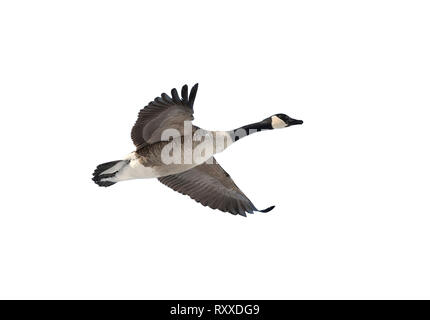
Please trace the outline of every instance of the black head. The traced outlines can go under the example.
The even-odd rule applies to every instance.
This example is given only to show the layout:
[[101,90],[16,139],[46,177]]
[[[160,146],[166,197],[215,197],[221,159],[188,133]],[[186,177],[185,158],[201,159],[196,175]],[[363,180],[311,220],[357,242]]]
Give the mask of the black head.
[[285,114],[277,114],[275,115],[274,115],[269,118],[271,121],[271,125],[273,129],[288,127],[294,125],[299,125],[303,124],[303,121],[294,119]]

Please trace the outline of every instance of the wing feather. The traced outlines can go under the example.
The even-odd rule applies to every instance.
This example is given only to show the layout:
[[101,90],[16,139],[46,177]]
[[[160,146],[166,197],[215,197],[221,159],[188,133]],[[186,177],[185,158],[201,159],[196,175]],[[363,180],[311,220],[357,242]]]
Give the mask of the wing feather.
[[193,86],[191,93],[192,100],[189,100],[188,95],[188,86],[184,85],[181,92],[182,96],[181,100],[176,89],[171,89],[172,97],[165,93],[162,93],[160,97],[157,97],[139,112],[137,120],[131,131],[131,137],[137,149],[139,149],[147,145],[162,141],[161,140],[161,136],[164,130],[169,129],[177,129],[183,136],[184,121],[193,121],[193,106],[198,86],[197,84]]
[[[246,216],[246,213],[252,213],[259,210],[254,205],[237,186],[226,171],[212,158],[212,163],[205,163],[181,173],[158,178],[162,183],[174,190],[190,197],[203,205],[236,215]],[[269,212],[274,207],[270,207],[260,212]]]

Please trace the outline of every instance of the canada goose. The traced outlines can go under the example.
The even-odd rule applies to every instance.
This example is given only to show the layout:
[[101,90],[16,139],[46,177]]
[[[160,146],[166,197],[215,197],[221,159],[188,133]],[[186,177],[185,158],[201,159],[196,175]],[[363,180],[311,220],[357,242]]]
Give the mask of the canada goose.
[[247,125],[231,131],[208,131],[191,124],[194,112],[193,107],[198,87],[195,83],[188,96],[188,85],[183,85],[181,92],[181,99],[176,89],[171,89],[171,97],[165,93],[156,98],[140,111],[136,122],[130,134],[137,150],[129,154],[125,159],[101,164],[96,168],[93,174],[93,181],[100,186],[108,187],[120,181],[143,178],[157,178],[162,183],[176,191],[188,196],[206,206],[236,215],[246,216],[246,212],[251,213],[255,211],[266,212],[272,210],[274,206],[259,211],[240,189],[236,185],[228,173],[216,162],[213,155],[222,151],[241,138],[258,131],[282,128],[304,123],[302,121],[291,118],[284,114],[276,114],[259,122]]

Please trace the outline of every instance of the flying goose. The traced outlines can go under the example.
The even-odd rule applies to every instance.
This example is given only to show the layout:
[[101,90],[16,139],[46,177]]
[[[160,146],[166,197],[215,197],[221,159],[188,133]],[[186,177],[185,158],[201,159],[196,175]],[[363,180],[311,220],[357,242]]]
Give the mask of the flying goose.
[[98,165],[93,174],[93,181],[100,186],[107,187],[124,180],[146,178],[156,178],[162,183],[174,190],[190,197],[203,205],[236,215],[244,216],[255,211],[266,212],[272,210],[274,206],[259,211],[254,205],[236,185],[228,173],[216,162],[214,155],[224,150],[233,143],[246,136],[258,131],[282,128],[304,123],[294,119],[284,114],[276,114],[259,122],[247,125],[231,131],[210,131],[202,129],[192,124],[194,110],[193,106],[199,84],[195,84],[188,95],[188,85],[183,85],[180,97],[176,89],[171,89],[171,96],[163,93],[152,101],[139,112],[137,121],[132,129],[131,136],[136,149],[122,160],[112,161]]

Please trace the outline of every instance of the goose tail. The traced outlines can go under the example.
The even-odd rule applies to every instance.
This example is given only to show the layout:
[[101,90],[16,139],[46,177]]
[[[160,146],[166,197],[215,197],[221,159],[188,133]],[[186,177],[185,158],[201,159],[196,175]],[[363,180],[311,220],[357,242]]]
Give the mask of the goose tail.
[[117,182],[116,179],[116,174],[130,161],[126,160],[116,160],[118,161],[113,161],[105,163],[98,165],[93,173],[93,177],[92,180],[98,185],[104,187],[108,187],[113,185]]

